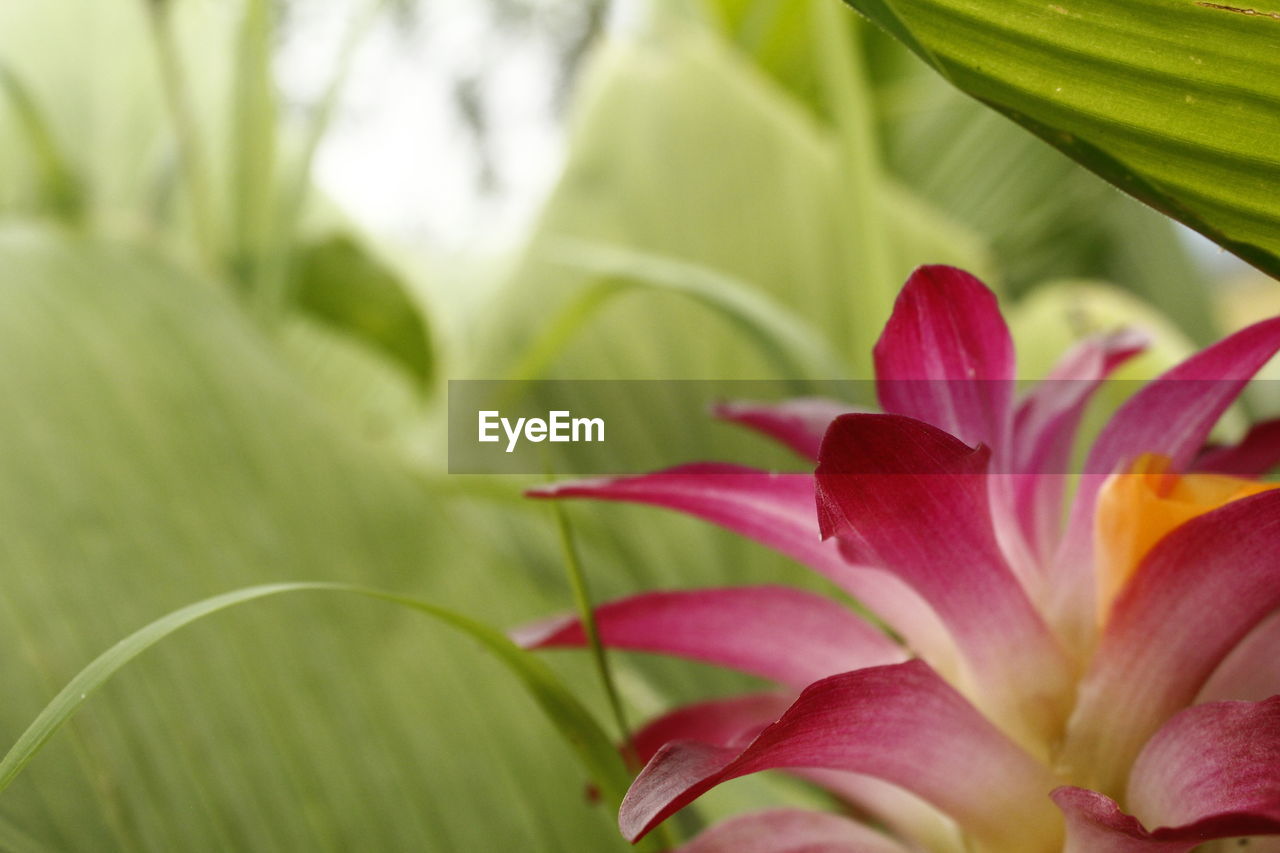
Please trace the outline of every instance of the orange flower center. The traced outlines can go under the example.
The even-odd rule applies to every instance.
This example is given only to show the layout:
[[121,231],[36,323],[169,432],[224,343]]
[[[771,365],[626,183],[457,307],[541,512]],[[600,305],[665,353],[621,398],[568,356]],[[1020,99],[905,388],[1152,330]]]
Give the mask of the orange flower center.
[[1279,487],[1277,483],[1263,483],[1217,474],[1175,474],[1170,472],[1172,462],[1166,457],[1148,454],[1139,458],[1128,472],[1111,476],[1100,492],[1095,519],[1095,567],[1097,582],[1099,624],[1105,622],[1113,602],[1150,550],[1172,530],[1190,520],[1233,501]]

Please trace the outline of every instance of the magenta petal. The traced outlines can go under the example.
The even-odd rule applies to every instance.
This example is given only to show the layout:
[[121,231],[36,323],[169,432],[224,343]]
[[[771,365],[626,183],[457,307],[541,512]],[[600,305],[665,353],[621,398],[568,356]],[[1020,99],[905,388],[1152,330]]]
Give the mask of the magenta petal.
[[744,745],[759,734],[761,730],[779,718],[794,700],[795,694],[770,692],[747,694],[683,706],[656,718],[635,732],[632,737],[632,746],[640,763],[647,763],[659,749],[668,743],[678,741],[691,741],[718,746]]
[[1245,477],[1257,477],[1267,473],[1280,464],[1280,419],[1274,419],[1255,424],[1239,443],[1227,446],[1208,448],[1199,455],[1192,466],[1194,470]]
[[1180,712],[1151,739],[1134,764],[1126,802],[1139,819],[1122,812],[1113,800],[1099,793],[1077,788],[1055,790],[1052,796],[1068,817],[1068,853],[1185,853],[1204,841],[1280,833],[1280,696],[1263,702],[1224,702],[1197,706]]
[[[900,415],[852,415],[838,417],[825,438],[817,471],[819,516],[824,535],[838,537],[850,559],[882,566],[898,575],[928,602],[950,630],[976,681],[985,710],[1017,709],[1018,713],[1052,706],[1070,681],[1065,658],[1026,594],[1006,564],[994,532],[988,500],[985,448],[974,449],[931,425]],[[1053,721],[1039,719],[1028,727],[1038,735]]]
[[[632,747],[640,763],[647,763],[665,744],[676,741],[693,741],[714,746],[742,748],[770,724],[779,719],[795,700],[795,694],[771,692],[747,694],[683,706],[652,720],[632,735]],[[880,779],[844,771],[796,769],[793,774],[823,788],[853,806],[858,814],[863,815],[888,828],[899,837],[913,841],[928,850],[949,851],[962,849],[954,823],[914,795]]]
[[1108,475],[1126,467],[1141,454],[1152,453],[1170,457],[1176,470],[1186,469],[1205,442],[1212,428],[1254,375],[1280,348],[1280,318],[1274,318],[1243,329],[1180,363],[1134,395],[1113,415],[1089,453],[1057,564],[1062,572],[1074,574],[1073,580],[1062,582],[1063,598],[1053,604],[1055,621],[1073,640],[1087,635],[1094,612],[1092,577],[1092,532],[1097,493]]
[[936,426],[972,444],[982,443],[998,448],[1007,432],[1011,411],[1015,361],[1012,341],[993,293],[977,279],[964,271],[944,266],[922,266],[914,272],[898,296],[892,314],[874,350],[879,400],[886,412],[914,417]]
[[922,661],[842,673],[809,686],[780,720],[766,729],[742,751],[692,744],[671,744],[659,751],[640,774],[621,805],[620,826],[626,838],[634,840],[714,786],[731,779],[768,769],[809,767],[852,771],[877,776],[914,792],[948,814],[978,839],[1015,850],[1020,840],[1038,837],[1055,826],[1056,816],[1044,794],[1053,786],[1047,769],[1015,745]]
[[1019,475],[1016,482],[1014,505],[1019,524],[1034,554],[1043,561],[1050,557],[1061,523],[1061,501],[1077,430],[1086,406],[1108,375],[1127,360],[1143,351],[1148,343],[1145,337],[1131,330],[1087,338],[1071,349],[1044,380],[1035,386],[1017,408],[1014,421],[1011,471]]
[[1184,827],[1195,824],[1201,832],[1212,831],[1215,838],[1280,833],[1280,696],[1260,702],[1223,702],[1194,706],[1173,717],[1146,745],[1133,766],[1127,801],[1130,810],[1150,827]]
[[1052,792],[1051,797],[1065,815],[1067,824],[1067,838],[1063,853],[1186,853],[1196,847],[1197,841],[1163,841],[1153,838],[1136,819],[1122,811],[1113,799],[1097,792],[1076,787],[1061,787]]
[[[822,596],[783,586],[756,586],[646,593],[602,605],[595,612],[601,642],[610,647],[674,655],[736,669],[799,688],[828,675],[862,667],[903,661],[907,655],[899,645],[856,615],[852,610]],[[518,630],[514,638],[526,648],[582,647],[587,641],[576,615]]]
[[675,510],[715,523],[781,552],[839,583],[847,579],[851,569],[830,543],[822,543],[813,509],[814,479],[806,474],[775,474],[732,464],[696,463],[638,476],[563,482],[530,490],[532,497],[584,498],[647,504]]
[[773,438],[806,459],[816,461],[823,436],[831,422],[839,415],[861,410],[844,402],[827,398],[812,397],[791,399],[781,403],[771,404],[732,401],[713,406],[713,414],[718,418],[747,426]]
[[730,464],[692,464],[641,476],[575,481],[542,487],[529,492],[534,497],[576,498],[580,497],[654,505],[683,512],[716,524],[775,549],[827,577],[905,637],[911,647],[944,669],[951,665],[954,653],[950,638],[929,605],[896,577],[877,569],[849,564],[835,543],[822,541],[814,508],[814,477],[802,474],[775,474]]
[[1280,694],[1280,611],[1270,615],[1236,646],[1214,672],[1197,697],[1198,702],[1233,700],[1259,701]]
[[1216,667],[1247,634],[1280,605],[1280,563],[1275,546],[1280,529],[1280,491],[1269,491],[1227,504],[1176,528],[1150,552],[1116,601],[1091,666],[1081,683],[1078,704],[1070,725],[1064,760],[1070,765],[1094,773],[1086,783],[1113,796],[1123,784],[1127,770],[1144,742],[1171,716],[1192,702]]
[[746,814],[723,822],[705,831],[692,841],[678,848],[674,853],[910,853],[906,848],[889,838],[849,819],[832,814],[794,809],[779,809]]
[[1117,411],[1100,435],[1090,455],[1086,471],[1107,475],[1143,453],[1157,453],[1170,457],[1178,468],[1185,468],[1202,446],[1213,426],[1253,376],[1280,348],[1280,318],[1274,318],[1246,328],[1205,349],[1163,374],[1132,397]]

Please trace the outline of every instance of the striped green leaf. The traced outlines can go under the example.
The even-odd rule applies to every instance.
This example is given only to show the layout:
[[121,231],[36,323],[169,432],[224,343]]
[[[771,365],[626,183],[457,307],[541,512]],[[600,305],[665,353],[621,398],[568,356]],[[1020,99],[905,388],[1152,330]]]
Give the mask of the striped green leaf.
[[1274,275],[1280,273],[1280,154],[1275,142],[1280,136],[1280,3],[1219,3],[1185,0],[847,0],[852,5],[902,41],[955,86],[1006,115],[1128,193],[1197,230],[1245,260]]

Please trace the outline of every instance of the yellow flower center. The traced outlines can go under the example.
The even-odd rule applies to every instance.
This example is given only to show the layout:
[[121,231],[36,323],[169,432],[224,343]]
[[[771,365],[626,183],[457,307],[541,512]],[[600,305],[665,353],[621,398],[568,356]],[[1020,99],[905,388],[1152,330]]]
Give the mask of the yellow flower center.
[[1173,529],[1194,518],[1236,500],[1278,487],[1277,483],[1262,483],[1223,475],[1170,473],[1171,463],[1167,457],[1148,454],[1139,458],[1128,472],[1111,476],[1100,492],[1095,519],[1095,567],[1097,582],[1099,624],[1105,622],[1113,602],[1150,550]]

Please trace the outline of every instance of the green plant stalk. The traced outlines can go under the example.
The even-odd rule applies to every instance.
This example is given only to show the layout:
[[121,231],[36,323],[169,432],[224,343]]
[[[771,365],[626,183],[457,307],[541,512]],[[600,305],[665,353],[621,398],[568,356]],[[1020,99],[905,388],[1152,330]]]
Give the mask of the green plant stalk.
[[274,238],[264,260],[264,269],[258,281],[259,305],[264,316],[269,320],[278,316],[289,303],[293,246],[302,212],[311,184],[311,173],[316,154],[333,118],[359,48],[374,23],[388,4],[388,0],[369,0],[348,27],[334,65],[334,72],[307,126],[300,150],[294,165],[282,182],[277,202]]
[[[585,574],[567,514],[559,503],[553,501],[552,508],[555,515],[567,572],[576,606],[588,640],[594,664],[621,739],[623,760],[634,773],[639,771],[640,763],[632,742],[632,735],[621,698],[609,664],[607,653],[600,638]],[[667,821],[655,829],[651,843],[657,845],[657,849],[666,850],[674,848],[677,842],[672,825]]]
[[184,71],[173,31],[170,15],[171,3],[166,0],[143,0],[151,26],[152,40],[160,68],[161,84],[177,143],[196,245],[202,259],[212,268],[218,265],[218,244],[212,187],[208,165],[200,139]]
[[871,375],[868,357],[877,333],[890,314],[898,283],[894,280],[893,241],[880,206],[883,173],[878,150],[875,111],[871,92],[865,76],[861,46],[853,28],[862,22],[833,0],[810,0],[810,22],[820,81],[838,137],[842,202],[848,206],[849,219],[854,225],[846,235],[846,273],[851,286],[857,284],[858,301],[864,307],[853,321],[853,333],[846,354],[853,359],[859,375]]
[[587,582],[569,520],[566,512],[560,504],[552,502],[552,510],[556,518],[558,532],[567,573],[576,607],[586,635],[595,667],[620,736],[625,760],[638,771],[638,759],[634,751],[631,739],[631,733],[624,708],[609,663],[606,651],[601,641]]
[[230,141],[233,154],[231,197],[232,203],[230,256],[233,274],[251,291],[260,288],[259,280],[266,272],[267,253],[271,238],[275,186],[274,177],[277,149],[276,131],[278,119],[271,64],[274,26],[274,14],[270,0],[247,0],[240,30],[236,67]]
[[83,184],[58,145],[43,114],[27,86],[9,66],[0,62],[0,88],[6,92],[12,109],[22,130],[41,177],[45,202],[59,218],[72,225],[82,224],[85,210]]

